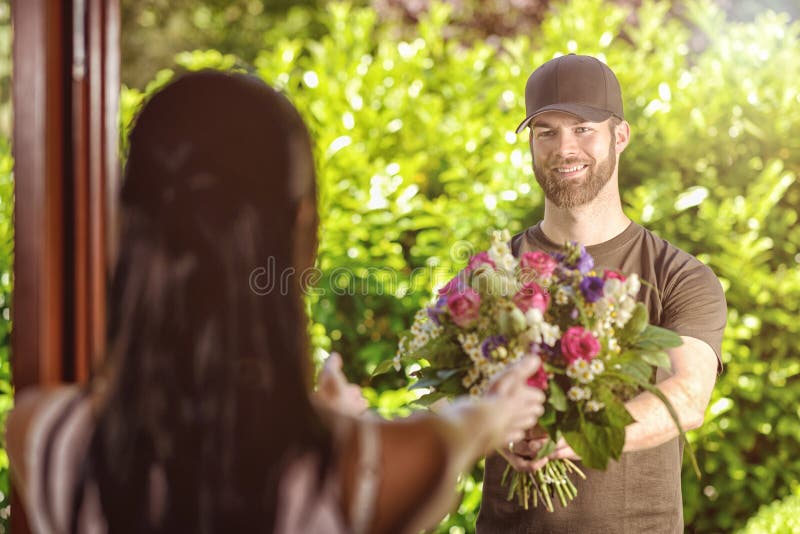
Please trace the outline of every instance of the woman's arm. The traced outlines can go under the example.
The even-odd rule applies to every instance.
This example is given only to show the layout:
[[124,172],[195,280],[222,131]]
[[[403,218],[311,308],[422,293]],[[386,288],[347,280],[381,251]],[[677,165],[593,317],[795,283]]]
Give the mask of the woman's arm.
[[[539,366],[539,358],[526,358],[510,368],[491,385],[485,397],[478,399],[462,398],[446,407],[438,415],[420,414],[403,420],[380,423],[381,452],[379,462],[379,487],[375,498],[373,519],[369,531],[374,533],[397,532],[416,532],[436,524],[454,505],[456,478],[485,453],[522,437],[525,429],[534,426],[543,411],[544,393],[526,384],[526,380]],[[344,510],[349,510],[358,480],[357,462],[360,453],[356,437],[351,435],[345,448],[342,462]]]

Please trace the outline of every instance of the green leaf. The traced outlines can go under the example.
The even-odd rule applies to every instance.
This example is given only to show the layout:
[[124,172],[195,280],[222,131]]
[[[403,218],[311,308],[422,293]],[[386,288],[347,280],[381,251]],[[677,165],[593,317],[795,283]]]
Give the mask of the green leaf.
[[443,398],[447,398],[447,395],[438,391],[435,391],[424,395],[413,401],[413,404],[418,404],[427,407],[439,400]]
[[652,374],[652,367],[646,362],[640,359],[635,359],[621,364],[620,372],[621,372],[634,378],[637,383],[640,381],[649,382]]
[[391,360],[385,360],[378,365],[375,369],[371,375],[371,378],[387,373],[394,370],[394,361],[390,359]]
[[667,329],[651,325],[648,326],[638,337],[635,344],[636,348],[647,350],[659,350],[667,348],[671,348],[681,346],[683,342],[679,335]]
[[619,399],[608,387],[600,387],[595,390],[595,395],[598,401],[602,402],[605,406],[601,413],[609,426],[613,426],[624,429],[628,425],[636,421],[635,420],[625,406],[624,402]]
[[558,411],[562,412],[567,410],[567,399],[562,389],[555,380],[551,380],[549,384],[548,402]]
[[653,366],[660,367],[669,370],[671,369],[671,361],[667,353],[660,351],[643,351],[639,354],[642,360]]
[[624,326],[620,334],[620,340],[623,345],[626,345],[637,338],[646,328],[648,325],[648,312],[646,307],[641,303],[636,303],[632,316]]

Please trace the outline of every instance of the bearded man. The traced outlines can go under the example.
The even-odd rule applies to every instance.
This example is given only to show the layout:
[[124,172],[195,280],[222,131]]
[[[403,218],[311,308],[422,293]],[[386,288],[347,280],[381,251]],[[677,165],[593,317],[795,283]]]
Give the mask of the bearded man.
[[[721,363],[721,343],[726,321],[726,303],[720,283],[708,266],[632,221],[623,212],[618,181],[618,159],[630,141],[630,126],[624,119],[620,84],[610,68],[595,58],[571,54],[548,61],[533,72],[526,85],[526,117],[516,131],[530,128],[529,140],[536,179],[545,194],[544,219],[511,239],[515,255],[534,250],[558,252],[567,241],[579,241],[595,259],[595,270],[611,269],[626,274],[636,273],[644,282],[637,298],[647,306],[651,323],[675,331],[682,337],[683,345],[668,351],[672,366],[671,371],[658,370],[657,385],[676,410],[684,431],[700,427]],[[500,482],[508,460],[518,471],[533,471],[547,461],[533,459],[544,441],[531,432],[527,439],[510,445],[507,452],[487,458],[482,502],[476,533],[625,534],[678,534],[683,532],[681,481],[682,444],[675,424],[661,401],[651,393],[642,393],[625,404],[635,421],[626,428],[624,451],[619,461],[611,460],[606,472],[585,468],[586,481],[572,476],[579,495],[564,508],[557,504],[554,513],[547,512],[543,506],[526,510],[506,498],[508,491]],[[562,439],[550,458],[580,459]]]

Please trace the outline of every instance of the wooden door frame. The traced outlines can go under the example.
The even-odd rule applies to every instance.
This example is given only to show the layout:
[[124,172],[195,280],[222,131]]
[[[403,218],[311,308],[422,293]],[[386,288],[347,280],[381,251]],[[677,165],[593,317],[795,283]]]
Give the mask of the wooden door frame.
[[[109,258],[109,220],[113,220],[119,179],[118,140],[118,112],[120,81],[119,0],[12,0],[13,53],[13,141],[15,192],[14,222],[15,228],[14,286],[12,313],[12,373],[16,394],[28,387],[68,382],[86,382],[102,357],[105,341],[105,311]],[[12,496],[12,532],[29,532],[18,500]]]

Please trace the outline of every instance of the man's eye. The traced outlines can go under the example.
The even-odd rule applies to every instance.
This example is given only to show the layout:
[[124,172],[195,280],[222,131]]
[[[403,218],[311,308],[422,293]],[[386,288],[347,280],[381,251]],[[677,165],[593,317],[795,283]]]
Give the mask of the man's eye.
[[536,137],[540,138],[543,137],[549,137],[553,135],[553,132],[548,130],[544,131],[541,131],[536,134]]
[[575,131],[577,132],[575,133],[585,133],[591,131],[591,128],[587,127],[577,127]]

